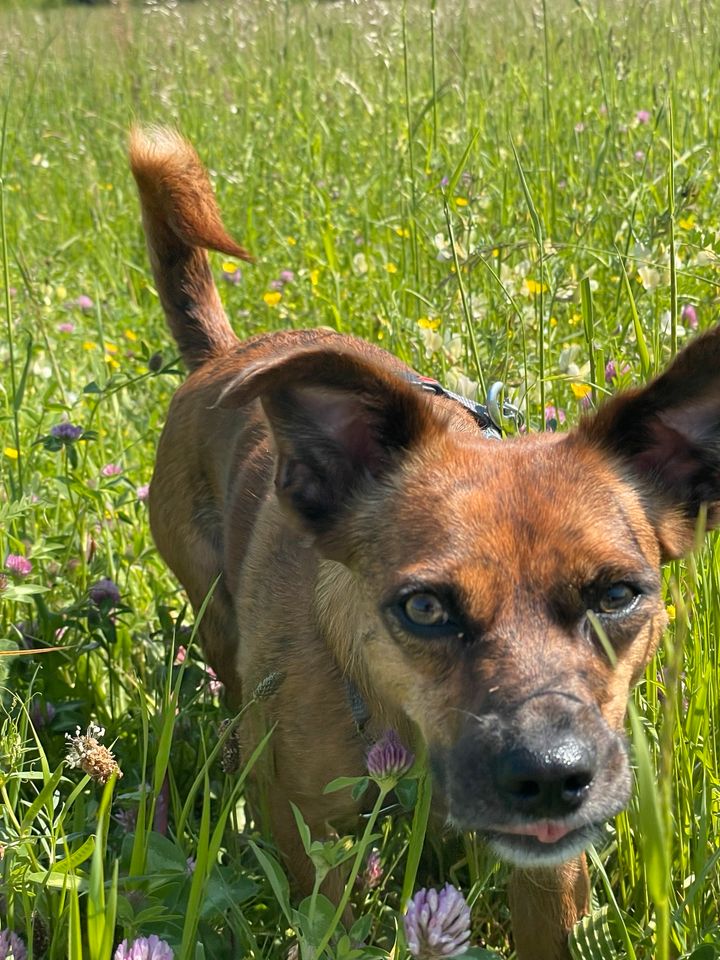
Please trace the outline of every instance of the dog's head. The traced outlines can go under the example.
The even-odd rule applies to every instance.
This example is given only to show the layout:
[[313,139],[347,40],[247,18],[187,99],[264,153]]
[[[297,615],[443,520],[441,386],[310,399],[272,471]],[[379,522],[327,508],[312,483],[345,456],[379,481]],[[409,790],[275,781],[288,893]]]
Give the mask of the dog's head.
[[628,694],[656,647],[666,619],[660,586],[660,563],[690,550],[699,525],[716,526],[720,494],[720,329],[697,339],[648,387],[618,395],[566,435],[545,434],[503,441],[485,440],[459,407],[429,397],[400,374],[395,363],[330,342],[251,365],[225,392],[223,406],[261,399],[277,451],[276,496],[287,511],[313,537],[321,554],[348,571],[330,579],[318,601],[318,615],[339,648],[335,651],[384,715],[410,717],[427,742],[435,779],[454,823],[483,832],[499,854],[512,861],[537,865],[567,859],[588,844],[598,826],[625,806],[631,785],[623,725]]

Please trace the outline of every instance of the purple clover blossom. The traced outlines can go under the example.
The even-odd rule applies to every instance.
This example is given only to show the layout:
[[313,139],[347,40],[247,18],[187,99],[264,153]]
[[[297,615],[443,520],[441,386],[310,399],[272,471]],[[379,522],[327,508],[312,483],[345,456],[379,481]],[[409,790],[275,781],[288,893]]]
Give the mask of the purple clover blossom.
[[367,767],[369,775],[377,780],[392,779],[399,779],[411,768],[414,762],[414,755],[402,744],[396,731],[388,730],[370,749],[367,756]]
[[140,937],[129,943],[125,940],[119,945],[114,955],[114,960],[175,960],[173,951],[167,942],[159,939],[156,935],[152,935],[148,938]]
[[83,427],[73,424],[68,421],[64,421],[53,426],[50,430],[50,436],[61,441],[71,443],[77,441],[82,435],[84,431]]
[[634,158],[637,162],[641,162],[645,160],[646,153],[642,150],[636,150],[634,154]]
[[295,280],[295,275],[293,271],[288,269],[285,269],[280,272],[279,279],[283,284],[293,283]]
[[99,606],[105,604],[109,606],[117,606],[121,600],[121,595],[118,587],[110,578],[102,578],[90,587],[88,593],[92,602]]
[[149,494],[149,484],[139,485],[136,489],[136,497],[139,502],[143,502],[147,501]]
[[0,930],[0,960],[26,960],[27,954],[26,948],[22,939],[9,929]]
[[222,681],[218,680],[217,675],[213,669],[209,666],[204,669],[206,669],[206,673],[209,679],[208,680],[207,688],[211,696],[218,696],[222,693],[223,687]]
[[61,322],[57,327],[58,332],[68,334],[74,332],[75,328],[74,323],[70,322]]
[[681,318],[683,321],[690,329],[695,330],[698,328],[698,320],[696,308],[691,304],[685,304],[682,309],[681,314]]
[[631,371],[630,364],[623,364],[619,371],[615,360],[611,359],[606,365],[605,370],[605,377],[606,383],[611,383],[619,376],[623,376]]
[[32,570],[32,562],[22,555],[9,553],[5,560],[5,568],[10,572],[20,577],[24,577],[30,574]]
[[243,276],[242,271],[239,267],[234,270],[229,272],[224,271],[222,275],[224,280],[231,285],[238,285],[242,282]]
[[57,713],[55,706],[50,701],[44,701],[36,697],[33,700],[29,712],[30,718],[35,729],[39,730],[47,727],[51,724]]
[[137,807],[132,809],[121,809],[114,812],[113,818],[122,828],[127,833],[132,833],[136,828],[138,816],[138,811]]
[[373,849],[368,856],[362,876],[366,889],[370,890],[374,889],[381,883],[383,876],[383,868],[380,854],[377,849]]
[[635,119],[638,124],[647,124],[651,117],[650,111],[643,109],[636,111]]
[[558,425],[563,424],[566,420],[566,412],[561,408],[556,408],[554,405],[550,404],[545,407],[545,423],[553,429]]
[[85,311],[93,310],[94,302],[89,296],[82,294],[75,299],[68,302],[66,305],[71,308],[76,308]]
[[269,282],[269,288],[274,291],[282,291],[284,286],[282,280],[278,279],[274,279]]
[[110,478],[119,475],[124,471],[120,465],[113,463],[109,463],[102,467],[100,472],[102,476],[106,478]]
[[448,882],[440,892],[432,888],[419,890],[408,903],[404,919],[404,928],[408,948],[415,960],[441,960],[446,957],[458,956],[466,952],[469,944],[471,916],[470,909],[462,893]]

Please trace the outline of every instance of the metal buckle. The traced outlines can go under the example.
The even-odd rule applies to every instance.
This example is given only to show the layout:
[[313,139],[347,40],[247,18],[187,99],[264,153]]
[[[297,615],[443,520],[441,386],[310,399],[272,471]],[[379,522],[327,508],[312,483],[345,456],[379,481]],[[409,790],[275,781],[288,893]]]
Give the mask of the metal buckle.
[[502,435],[509,434],[514,434],[520,431],[524,424],[524,416],[518,407],[503,398],[504,382],[498,381],[492,384],[487,392],[486,406],[489,418],[494,426],[499,430]]

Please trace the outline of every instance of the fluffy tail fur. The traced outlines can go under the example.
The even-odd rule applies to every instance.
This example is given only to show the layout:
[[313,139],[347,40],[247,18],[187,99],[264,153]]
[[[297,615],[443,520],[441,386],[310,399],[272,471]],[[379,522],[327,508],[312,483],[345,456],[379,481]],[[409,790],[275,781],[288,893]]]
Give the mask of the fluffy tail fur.
[[189,368],[194,369],[213,356],[231,349],[238,341],[229,324],[218,295],[205,250],[212,249],[246,260],[252,260],[251,255],[231,238],[223,225],[212,188],[205,170],[193,147],[173,130],[161,127],[134,127],[130,139],[130,162],[140,195],[144,227],[156,286],[172,333]]

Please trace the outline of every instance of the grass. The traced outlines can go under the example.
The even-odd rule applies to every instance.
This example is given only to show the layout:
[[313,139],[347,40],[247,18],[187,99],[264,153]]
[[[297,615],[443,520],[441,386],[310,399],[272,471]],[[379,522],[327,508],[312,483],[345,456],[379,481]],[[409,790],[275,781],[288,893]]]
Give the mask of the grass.
[[[573,423],[586,403],[653,374],[689,335],[713,324],[718,278],[718,5],[694,0],[542,4],[338,3],[249,0],[245,3],[46,8],[6,3],[0,12],[0,59],[3,67],[2,244],[4,286],[0,397],[0,552],[30,558],[29,575],[8,574],[0,600],[0,925],[22,934],[33,958],[107,960],[121,937],[159,933],[182,958],[283,958],[296,930],[306,957],[329,936],[333,910],[319,898],[296,913],[271,848],[244,818],[241,780],[218,766],[221,707],[192,638],[193,618],[178,587],[153,551],[142,496],[168,400],[182,378],[153,290],[124,145],[132,120],[172,122],[195,142],[211,170],[227,223],[259,260],[233,284],[235,264],[212,261],[237,332],[324,324],[381,342],[421,370],[467,392],[501,379],[534,430]],[[720,956],[720,688],[718,543],[712,538],[693,561],[667,570],[667,602],[673,616],[665,648],[637,688],[633,717],[639,790],[593,862],[594,913],[575,936],[576,958],[708,958]],[[393,949],[402,888],[412,882],[423,834],[409,813],[378,817],[373,837],[385,871],[380,885],[353,890],[362,928],[383,958]],[[511,957],[503,872],[469,836],[458,852],[442,851],[433,879],[461,884],[473,904],[474,942]],[[64,764],[65,734],[92,721],[104,726],[125,776],[104,790]],[[103,577],[119,585],[121,603],[92,603],[88,591]],[[75,443],[54,443],[49,430],[66,418],[86,431]],[[315,852],[326,860],[359,852],[350,842]],[[325,956],[352,957],[350,940],[336,939]],[[283,269],[294,278],[274,291]]]

